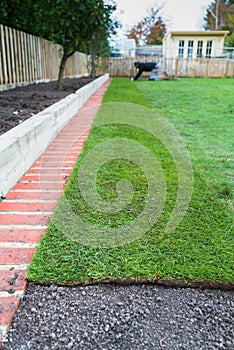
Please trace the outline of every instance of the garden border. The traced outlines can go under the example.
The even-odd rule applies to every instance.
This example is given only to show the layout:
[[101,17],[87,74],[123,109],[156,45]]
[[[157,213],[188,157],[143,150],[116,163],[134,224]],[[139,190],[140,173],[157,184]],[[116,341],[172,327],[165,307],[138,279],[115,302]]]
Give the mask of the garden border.
[[45,109],[29,119],[0,136],[0,200],[5,198],[6,195],[9,191],[30,167],[34,162],[45,150],[61,130],[99,87],[109,79],[109,74],[105,74],[56,103]]

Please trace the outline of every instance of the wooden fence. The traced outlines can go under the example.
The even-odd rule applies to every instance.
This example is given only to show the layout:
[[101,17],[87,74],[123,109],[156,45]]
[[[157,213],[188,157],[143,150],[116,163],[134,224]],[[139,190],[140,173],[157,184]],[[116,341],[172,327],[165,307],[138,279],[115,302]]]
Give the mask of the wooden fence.
[[176,58],[174,59],[166,59],[164,62],[165,71],[166,70],[170,76],[181,77],[196,77],[215,78],[234,77],[234,60],[226,58],[194,58],[196,59],[188,58]]
[[[54,80],[58,77],[59,66],[62,54],[62,46],[55,44],[53,44],[47,40],[27,34],[27,33],[20,31],[1,25],[0,26],[0,85],[15,84],[33,82],[47,79]],[[87,74],[87,55],[78,52],[68,59],[66,66],[64,77],[72,77]]]
[[[234,77],[234,59],[213,59],[199,58],[195,59],[187,58],[177,58],[169,59],[162,59],[162,65],[163,69],[167,71],[170,76],[179,77],[210,77],[215,78],[220,77]],[[136,74],[136,70],[134,67],[134,61],[158,61],[157,58],[151,57],[144,58],[140,57],[133,58],[106,58],[100,59],[98,72],[99,74],[104,71],[109,73],[111,77],[131,77]],[[148,76],[148,73],[147,73],[141,76]]]

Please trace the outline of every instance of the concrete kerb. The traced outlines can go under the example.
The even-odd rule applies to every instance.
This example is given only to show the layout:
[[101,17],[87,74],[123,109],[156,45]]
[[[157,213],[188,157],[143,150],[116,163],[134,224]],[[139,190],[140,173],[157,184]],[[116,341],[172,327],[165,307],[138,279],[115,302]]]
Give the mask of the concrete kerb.
[[75,93],[70,95],[56,103],[0,136],[0,195],[3,199],[9,191],[45,150],[61,130],[69,121],[74,115],[99,87],[109,78],[109,74],[105,74],[94,81],[81,88]]

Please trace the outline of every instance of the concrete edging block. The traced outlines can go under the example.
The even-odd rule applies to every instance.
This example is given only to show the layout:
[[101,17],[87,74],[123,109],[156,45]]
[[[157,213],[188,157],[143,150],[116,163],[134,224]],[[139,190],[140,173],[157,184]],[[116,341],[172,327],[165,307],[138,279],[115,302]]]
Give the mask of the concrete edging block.
[[35,161],[45,150],[62,129],[82,106],[91,96],[92,94],[108,80],[110,74],[105,74],[65,98],[56,103],[0,136],[0,195],[3,199],[9,191],[32,165]]

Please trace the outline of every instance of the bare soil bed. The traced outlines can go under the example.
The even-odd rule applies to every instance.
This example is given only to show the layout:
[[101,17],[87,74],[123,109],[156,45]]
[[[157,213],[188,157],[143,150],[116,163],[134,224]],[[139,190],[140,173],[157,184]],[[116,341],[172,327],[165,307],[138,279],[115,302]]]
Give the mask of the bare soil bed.
[[6,132],[39,112],[72,93],[73,93],[79,89],[92,81],[92,79],[87,77],[81,77],[83,78],[65,79],[63,81],[63,89],[60,91],[56,90],[56,81],[45,83],[39,83],[7,90],[0,92],[0,135]]

